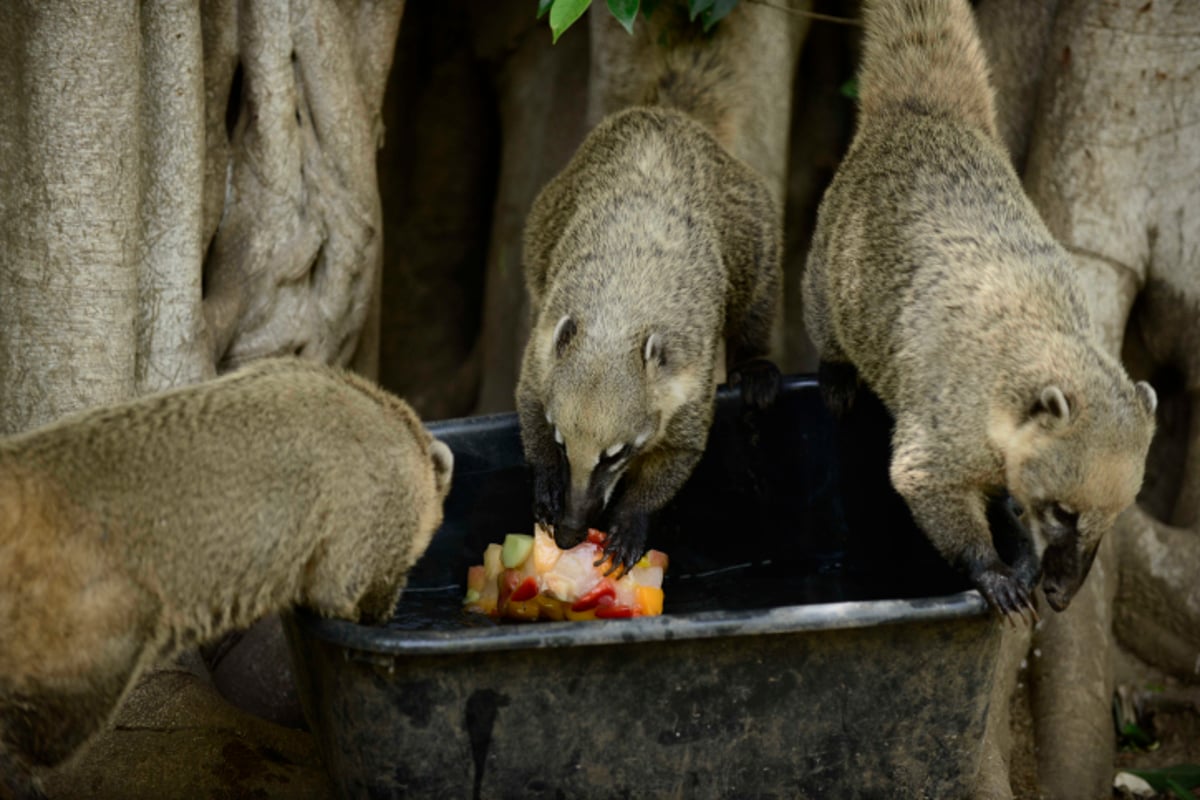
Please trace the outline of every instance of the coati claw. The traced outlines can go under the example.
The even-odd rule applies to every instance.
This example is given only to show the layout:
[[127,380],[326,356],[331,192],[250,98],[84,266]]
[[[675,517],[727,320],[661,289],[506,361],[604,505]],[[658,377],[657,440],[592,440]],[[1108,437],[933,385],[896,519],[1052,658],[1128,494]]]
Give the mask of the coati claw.
[[643,515],[632,515],[610,525],[607,539],[603,547],[602,558],[596,562],[595,566],[599,566],[610,556],[613,562],[606,575],[610,575],[620,567],[624,573],[631,570],[639,561],[645,550],[645,544],[647,536],[648,518]]
[[730,386],[739,386],[743,402],[756,408],[763,409],[770,407],[776,400],[782,385],[782,374],[774,363],[764,358],[754,358],[740,364],[730,370],[727,381]]
[[[1009,623],[1015,627],[1014,615],[1018,615],[1028,624],[1035,624],[1039,619],[1030,594],[1016,577],[1010,574],[1006,574],[998,569],[993,568],[983,571],[975,580],[976,586],[990,606],[998,613],[1004,616]],[[1024,615],[1027,609],[1030,613],[1031,621]]]

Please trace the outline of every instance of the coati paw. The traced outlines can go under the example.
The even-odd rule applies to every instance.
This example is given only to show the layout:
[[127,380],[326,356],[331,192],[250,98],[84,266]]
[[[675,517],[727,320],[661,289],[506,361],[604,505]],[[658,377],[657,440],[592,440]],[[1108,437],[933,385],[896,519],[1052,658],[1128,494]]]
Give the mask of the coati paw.
[[627,572],[635,566],[645,551],[649,519],[646,515],[636,514],[619,518],[610,524],[601,559],[594,563],[598,567],[610,556],[614,562],[606,574],[611,574],[621,567],[623,572]]
[[1000,568],[988,568],[975,577],[974,583],[990,606],[998,613],[1004,616],[1011,625],[1016,625],[1014,617],[1019,616],[1024,622],[1037,623],[1039,619],[1030,591],[1025,588],[1020,580],[1005,567],[1002,571]]
[[741,363],[729,371],[727,381],[730,386],[740,387],[743,402],[756,408],[763,409],[770,407],[775,401],[781,389],[782,383],[782,376],[777,366],[772,362],[763,358],[755,358]]
[[559,521],[563,513],[564,505],[565,482],[559,477],[560,470],[555,467],[548,467],[535,465],[533,469],[534,475],[534,492],[533,513],[535,521],[544,525],[553,525]]
[[857,369],[852,364],[845,362],[832,362],[821,360],[818,366],[818,380],[821,396],[826,406],[834,417],[840,419],[849,413],[854,404],[859,388],[860,381]]

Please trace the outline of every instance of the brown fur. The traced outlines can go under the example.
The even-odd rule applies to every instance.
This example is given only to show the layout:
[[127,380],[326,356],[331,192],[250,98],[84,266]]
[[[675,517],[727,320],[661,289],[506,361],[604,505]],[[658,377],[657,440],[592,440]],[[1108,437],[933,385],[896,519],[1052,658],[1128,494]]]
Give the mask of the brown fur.
[[[705,446],[724,351],[734,367],[766,353],[780,294],[780,233],[773,203],[762,179],[727,153],[703,127],[678,111],[636,107],[609,117],[590,134],[566,168],[539,195],[527,221],[524,260],[534,319],[516,394],[525,452],[535,474],[535,515],[553,524],[560,546],[571,546],[589,525],[605,525],[621,558],[636,559],[644,545],[646,516],[671,498],[691,472]],[[606,449],[628,445],[626,453],[611,463],[602,461]],[[556,425],[564,440],[562,449],[555,441]]]
[[1027,197],[997,137],[985,66],[966,0],[877,0],[866,5],[860,128],[823,201],[804,279],[805,322],[822,356],[823,390],[835,410],[847,407],[859,377],[882,398],[896,419],[891,476],[927,535],[947,559],[965,570],[992,604],[1006,613],[1026,608],[1037,570],[1022,563],[1017,575],[996,556],[984,515],[988,499],[1007,490],[1026,511],[1024,520],[1045,545],[1043,587],[1052,606],[1063,609],[1086,575],[1099,540],[1137,493],[1153,428],[1154,392],[1147,384],[1135,384],[1098,342],[1070,258],[1050,234]]
[[453,462],[448,448],[432,439],[408,405],[352,374],[299,359],[264,360],[224,378],[117,406],[93,410],[0,442],[0,764],[11,793],[33,793],[28,766],[53,766],[69,756],[108,719],[141,671],[158,660],[298,603],[331,617],[383,619],[389,615],[410,569],[439,525]]

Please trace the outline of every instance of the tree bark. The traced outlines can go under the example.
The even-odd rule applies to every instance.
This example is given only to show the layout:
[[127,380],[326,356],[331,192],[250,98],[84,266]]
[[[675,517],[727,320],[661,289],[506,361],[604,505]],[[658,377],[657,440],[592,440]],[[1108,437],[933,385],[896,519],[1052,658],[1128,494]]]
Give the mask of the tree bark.
[[988,59],[991,81],[996,97],[997,124],[1018,174],[1024,171],[1028,142],[1033,121],[1037,113],[1041,83],[1059,0],[1036,0],[1015,5],[1009,0],[980,0],[975,9],[976,20]]
[[501,130],[500,167],[487,260],[482,331],[480,342],[483,372],[476,414],[512,411],[520,362],[530,323],[521,256],[522,234],[528,210],[540,189],[565,165],[586,133],[583,102],[586,95],[588,44],[587,26],[575,25],[554,46],[545,20],[537,21],[523,4],[478,4],[472,10],[478,53],[493,64]]
[[227,199],[205,270],[205,313],[212,336],[212,357],[221,370],[264,356],[296,353],[329,363],[348,364],[354,358],[377,284],[380,261],[381,224],[374,154],[383,132],[379,107],[404,0],[360,6],[328,0],[295,0],[291,4],[243,3],[237,10],[238,70],[232,80],[241,87],[229,95],[230,174]]
[[[67,412],[200,380],[252,358],[294,352],[372,373],[377,359],[377,333],[371,326],[379,278],[380,210],[374,160],[382,132],[380,108],[404,0],[293,0],[286,2],[171,0],[143,3],[41,1],[0,3],[0,257],[0,434],[44,424]],[[281,676],[287,676],[286,652],[276,658]]]
[[137,330],[136,394],[149,393],[206,379],[214,375],[201,308],[201,265],[205,249],[204,211],[205,145],[204,45],[200,9],[192,0],[144,4],[141,17],[142,60],[141,67],[142,98],[141,123],[144,144],[141,156],[143,208],[140,219],[145,250],[137,276]]
[[[1184,4],[1131,4],[1100,0],[1062,0],[1059,9],[1042,88],[1041,104],[1030,142],[1025,185],[1052,232],[1070,252],[1090,295],[1098,336],[1111,353],[1118,354],[1135,296],[1157,268],[1173,275],[1192,268],[1180,259],[1161,264],[1153,259],[1155,232],[1169,220],[1181,220],[1177,230],[1194,242],[1194,218],[1197,154],[1186,133],[1200,115],[1200,98],[1188,78],[1200,64],[1200,8]],[[1105,544],[1082,591],[1066,614],[1047,616],[1033,643],[1044,654],[1033,685],[1040,779],[1051,797],[1095,797],[1107,794],[1113,754],[1113,735],[1109,706],[1112,693],[1112,595],[1116,588],[1115,542]],[[1127,540],[1129,523],[1139,515],[1125,514],[1114,537]],[[1124,568],[1137,567],[1123,541]],[[1191,587],[1180,584],[1173,589],[1177,600]],[[1126,595],[1121,603],[1140,602]]]
[[11,433],[39,425],[71,411],[132,396],[135,384],[138,265],[142,254],[139,215],[141,209],[139,116],[141,85],[139,20],[136,5],[105,2],[14,2],[0,6],[0,151],[0,433]]

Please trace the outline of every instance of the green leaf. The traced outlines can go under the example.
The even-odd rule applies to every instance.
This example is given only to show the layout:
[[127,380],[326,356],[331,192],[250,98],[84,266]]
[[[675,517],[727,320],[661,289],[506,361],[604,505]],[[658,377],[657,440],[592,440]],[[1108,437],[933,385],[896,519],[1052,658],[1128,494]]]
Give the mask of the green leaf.
[[1139,748],[1145,749],[1154,745],[1154,739],[1145,730],[1135,723],[1130,722],[1123,725],[1120,731],[1120,735],[1122,739]]
[[642,0],[641,5],[641,9],[643,17],[648,17],[656,10],[659,5],[661,0]]
[[694,21],[698,15],[712,7],[716,0],[688,0],[689,14],[689,20]]
[[859,89],[857,77],[852,77],[841,85],[839,89],[840,93],[845,97],[856,100],[859,98]]
[[[1129,769],[1125,770],[1147,781],[1157,792],[1174,791],[1172,783],[1186,791],[1200,786],[1200,765],[1194,764],[1182,764],[1168,767],[1148,769]],[[1183,797],[1194,800],[1191,796],[1185,794]]]
[[545,15],[550,10],[554,0],[538,0],[536,19],[542,19]]
[[640,0],[607,0],[607,4],[610,11],[626,30],[632,36],[634,23],[639,7]]
[[1195,800],[1195,795],[1187,788],[1176,781],[1171,779],[1167,779],[1166,784],[1167,788],[1180,800]]
[[705,33],[708,33],[714,25],[730,13],[737,4],[739,0],[714,0],[712,7],[703,15],[703,29]]
[[556,43],[558,39],[572,24],[576,22],[589,7],[591,0],[555,0],[550,11],[549,20],[552,33],[552,42]]

